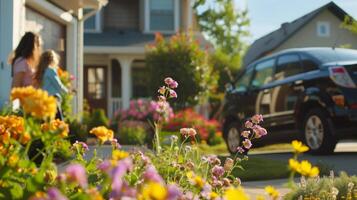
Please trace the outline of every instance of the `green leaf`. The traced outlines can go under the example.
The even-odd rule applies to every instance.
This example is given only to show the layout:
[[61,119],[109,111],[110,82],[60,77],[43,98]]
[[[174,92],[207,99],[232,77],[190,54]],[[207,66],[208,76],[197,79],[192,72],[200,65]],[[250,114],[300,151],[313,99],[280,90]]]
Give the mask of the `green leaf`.
[[23,195],[23,189],[21,185],[16,183],[12,183],[12,188],[10,190],[11,195],[12,199],[22,199]]

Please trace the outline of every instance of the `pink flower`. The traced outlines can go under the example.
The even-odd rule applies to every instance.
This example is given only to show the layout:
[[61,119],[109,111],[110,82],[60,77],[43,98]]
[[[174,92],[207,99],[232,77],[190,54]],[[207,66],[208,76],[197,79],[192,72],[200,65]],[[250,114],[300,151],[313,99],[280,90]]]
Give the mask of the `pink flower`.
[[118,142],[116,138],[115,138],[112,140],[111,141],[112,146],[116,149],[120,149],[121,147],[121,146]]
[[245,139],[242,143],[243,143],[243,145],[246,149],[250,149],[252,145],[251,141],[249,139]]
[[215,165],[212,169],[211,171],[214,176],[218,178],[224,175],[225,171],[224,168],[218,165]]
[[48,196],[49,199],[54,200],[67,200],[67,196],[66,198],[57,188],[53,187],[52,187],[50,188],[49,188],[47,192]]
[[245,123],[245,127],[248,128],[252,128],[253,127],[253,123],[249,121],[246,121]]
[[169,85],[173,83],[171,82],[174,82],[174,80],[170,77],[168,77],[164,79],[165,84]]
[[182,128],[181,127],[180,132],[184,137],[194,137],[197,133],[195,129],[191,128]]
[[159,101],[166,101],[166,98],[164,96],[160,95],[158,97]]
[[243,137],[248,138],[250,134],[250,131],[243,131],[241,134]]
[[75,80],[75,76],[74,75],[70,75],[70,79],[71,81]]
[[176,81],[172,81],[169,85],[170,88],[174,89],[178,87],[178,82]]
[[173,90],[169,90],[169,96],[172,98],[177,98],[177,93]]
[[167,188],[168,192],[167,200],[175,200],[179,199],[182,195],[182,191],[181,190],[178,186],[174,184],[169,184]]
[[263,121],[263,116],[261,114],[258,114],[254,115],[251,119],[253,123],[258,124]]
[[82,165],[78,164],[70,164],[66,169],[67,180],[71,181],[72,182],[76,183],[82,187],[82,188],[86,188],[88,184],[87,180],[86,171],[84,167]]
[[153,165],[149,165],[146,169],[146,170],[143,174],[144,179],[147,181],[151,181],[159,183],[163,183],[164,182],[162,178],[158,173]]
[[100,170],[100,171],[108,173],[112,165],[111,165],[110,161],[106,160],[102,162],[96,167]]
[[238,146],[240,147],[237,147],[237,152],[241,153],[241,154],[245,152],[245,151],[242,147]]
[[258,125],[254,125],[256,126],[253,126],[253,130],[255,134],[255,138],[259,138],[263,136],[267,135],[267,130],[264,128]]

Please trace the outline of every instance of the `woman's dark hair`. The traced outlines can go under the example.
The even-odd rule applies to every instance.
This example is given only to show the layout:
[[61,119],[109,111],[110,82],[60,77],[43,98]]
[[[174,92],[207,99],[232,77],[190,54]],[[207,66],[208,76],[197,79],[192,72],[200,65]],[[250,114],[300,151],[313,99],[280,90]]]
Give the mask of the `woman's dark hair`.
[[42,53],[42,54],[39,61],[35,75],[34,74],[35,85],[39,87],[41,86],[43,78],[45,71],[55,60],[59,61],[60,58],[58,54],[54,51],[50,49]]
[[33,56],[33,53],[36,46],[39,47],[40,45],[40,37],[38,34],[31,32],[26,32],[20,41],[14,52],[14,56],[11,61],[11,65],[13,66],[17,58],[18,59],[20,57],[27,59]]

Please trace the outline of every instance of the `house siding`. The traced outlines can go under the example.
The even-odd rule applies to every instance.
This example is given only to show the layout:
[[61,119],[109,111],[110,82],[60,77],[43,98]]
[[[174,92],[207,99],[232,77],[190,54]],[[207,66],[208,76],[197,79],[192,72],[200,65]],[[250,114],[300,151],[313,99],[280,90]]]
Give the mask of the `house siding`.
[[127,29],[132,29],[139,30],[140,26],[140,13],[139,15],[140,7],[140,1],[138,0],[121,0],[119,1],[115,0],[111,0],[108,4],[104,9],[104,29],[108,28],[111,29],[120,29],[118,30]]
[[[313,47],[330,47],[334,46],[339,47],[343,45],[350,45],[350,48],[357,49],[357,36],[345,29],[341,28],[340,29],[342,21],[329,11],[328,10],[324,10],[312,20],[308,23],[291,37],[287,40],[284,43],[271,52],[277,52],[281,50],[290,48]],[[326,21],[330,23],[330,37],[319,37],[317,34],[317,23],[321,21]]]

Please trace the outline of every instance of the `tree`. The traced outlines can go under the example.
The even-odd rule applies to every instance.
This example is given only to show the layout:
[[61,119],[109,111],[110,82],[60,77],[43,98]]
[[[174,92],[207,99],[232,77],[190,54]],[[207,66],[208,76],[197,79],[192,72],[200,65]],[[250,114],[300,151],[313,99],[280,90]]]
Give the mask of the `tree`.
[[207,98],[212,89],[216,87],[216,80],[217,78],[213,71],[213,67],[208,62],[208,53],[202,49],[197,41],[191,33],[178,33],[169,39],[163,38],[161,34],[156,34],[155,44],[148,47],[146,54],[146,64],[149,69],[151,74],[150,87],[151,91],[157,91],[158,87],[161,86],[165,77],[171,77],[179,82],[179,86],[176,91],[179,97],[173,106],[176,108],[184,108],[188,106],[193,106],[198,104],[207,102]]

